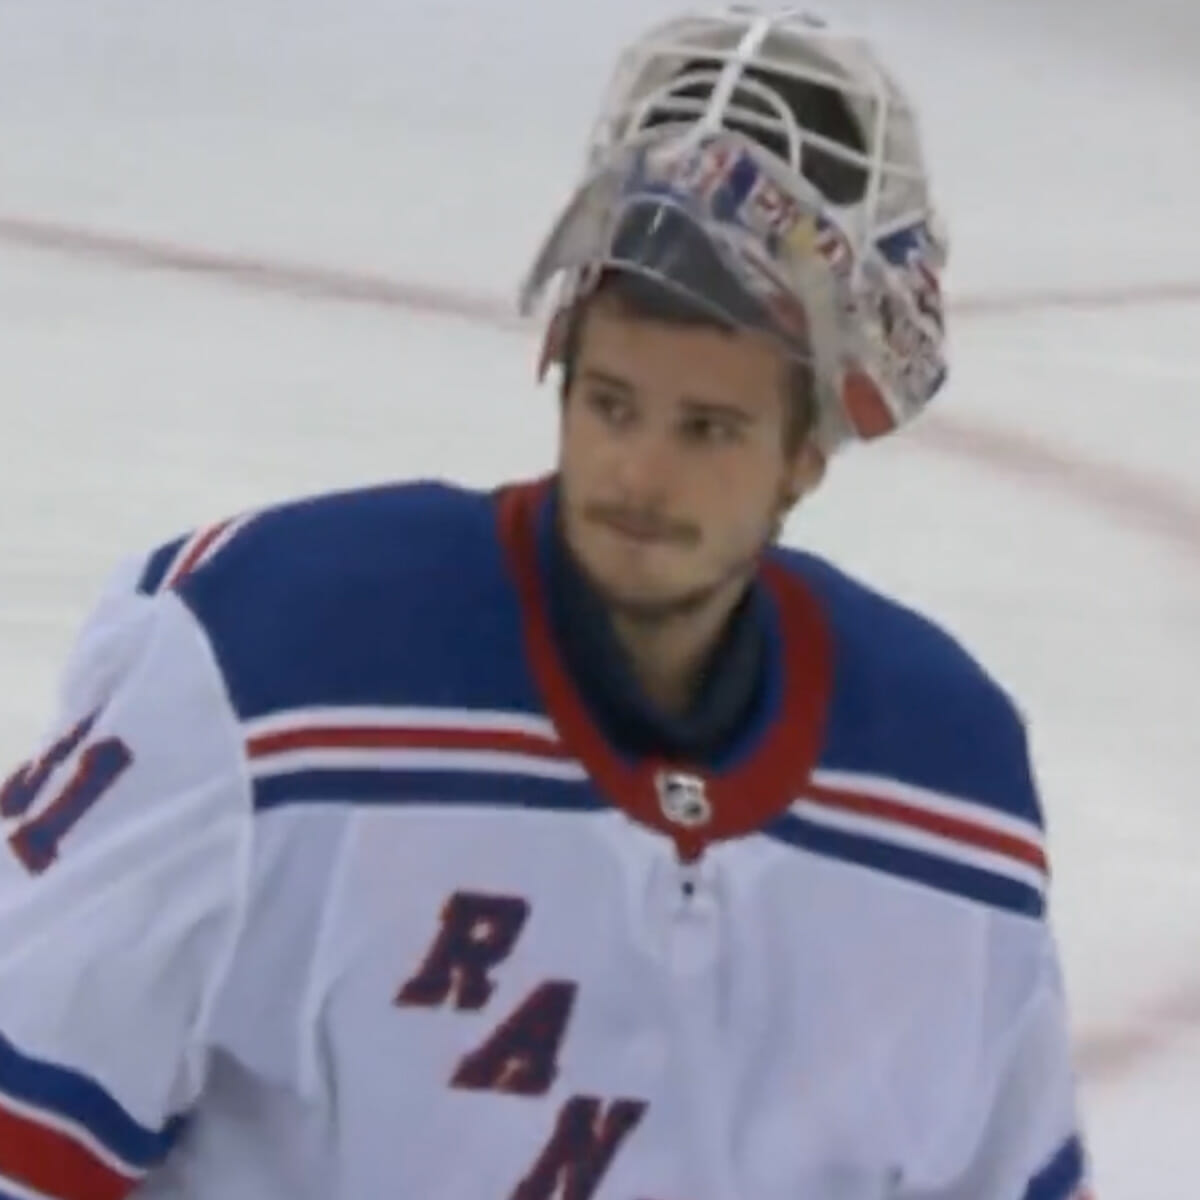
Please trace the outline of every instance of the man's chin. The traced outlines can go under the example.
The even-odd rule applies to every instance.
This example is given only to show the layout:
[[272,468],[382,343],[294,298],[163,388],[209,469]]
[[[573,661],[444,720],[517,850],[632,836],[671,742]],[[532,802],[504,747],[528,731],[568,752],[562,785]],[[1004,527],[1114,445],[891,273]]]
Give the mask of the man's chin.
[[715,590],[709,585],[686,589],[678,585],[654,584],[647,582],[593,578],[592,582],[612,616],[641,624],[658,624],[687,615],[700,609],[711,600]]

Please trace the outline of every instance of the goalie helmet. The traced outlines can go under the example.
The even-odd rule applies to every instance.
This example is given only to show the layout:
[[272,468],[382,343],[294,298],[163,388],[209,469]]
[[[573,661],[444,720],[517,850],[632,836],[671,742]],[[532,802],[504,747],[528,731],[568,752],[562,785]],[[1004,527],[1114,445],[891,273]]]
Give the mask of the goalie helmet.
[[588,143],[585,177],[549,234],[522,288],[520,302],[526,314],[555,282],[559,318],[552,322],[545,361],[556,358],[562,320],[607,267],[639,272],[682,294],[735,326],[766,330],[813,367],[819,394],[818,444],[829,455],[850,440],[876,438],[914,417],[938,391],[946,377],[941,279],[948,248],[930,196],[915,114],[900,87],[862,38],[839,32],[797,9],[770,13],[739,5],[711,14],[685,16],[651,30],[621,54]]

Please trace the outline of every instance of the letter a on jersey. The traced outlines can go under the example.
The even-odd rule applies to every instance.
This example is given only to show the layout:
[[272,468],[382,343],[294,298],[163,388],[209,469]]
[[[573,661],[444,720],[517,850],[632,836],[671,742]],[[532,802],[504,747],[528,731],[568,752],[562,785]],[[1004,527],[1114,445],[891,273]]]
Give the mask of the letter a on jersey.
[[558,1072],[558,1053],[570,1019],[578,985],[568,981],[552,980],[539,985],[493,1033],[481,1047],[463,1058],[452,1079],[452,1086],[476,1090],[490,1090],[528,1096],[544,1095],[553,1084]]

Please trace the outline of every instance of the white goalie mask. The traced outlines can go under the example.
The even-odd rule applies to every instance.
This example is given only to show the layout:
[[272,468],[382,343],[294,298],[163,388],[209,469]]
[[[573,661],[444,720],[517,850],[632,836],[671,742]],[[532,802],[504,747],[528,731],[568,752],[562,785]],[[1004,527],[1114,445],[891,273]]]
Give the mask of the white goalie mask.
[[553,282],[559,286],[545,361],[558,357],[562,319],[607,267],[634,271],[656,280],[736,326],[768,331],[815,370],[819,399],[818,443],[828,456],[849,440],[877,438],[914,417],[946,379],[941,281],[947,247],[929,193],[914,111],[866,42],[792,9],[770,14],[737,5],[717,14],[685,16],[651,31],[621,55],[589,143],[586,174],[537,255],[520,294],[521,309],[528,314]]

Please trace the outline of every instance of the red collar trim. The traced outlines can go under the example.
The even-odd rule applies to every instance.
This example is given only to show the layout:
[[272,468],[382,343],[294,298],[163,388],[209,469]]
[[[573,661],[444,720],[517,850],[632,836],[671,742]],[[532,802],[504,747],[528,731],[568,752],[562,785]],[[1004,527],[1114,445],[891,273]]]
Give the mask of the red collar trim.
[[[648,759],[630,762],[618,756],[592,720],[562,660],[551,632],[539,566],[537,535],[538,515],[549,488],[549,480],[505,488],[498,501],[499,533],[515,581],[523,617],[526,648],[536,684],[566,749],[578,759],[607,799],[637,821],[674,839],[682,859],[695,859],[710,842],[751,834],[785,811],[802,794],[822,749],[833,676],[833,640],[819,603],[802,582],[773,561],[764,563],[759,578],[778,608],[784,656],[782,694],[778,709],[748,753],[731,769],[716,773],[695,763]],[[663,784],[672,780],[702,790],[712,814],[706,822],[688,826],[670,818],[664,810]]]

